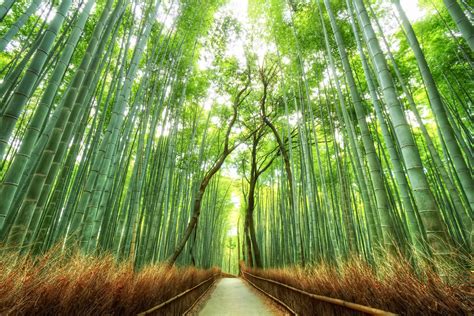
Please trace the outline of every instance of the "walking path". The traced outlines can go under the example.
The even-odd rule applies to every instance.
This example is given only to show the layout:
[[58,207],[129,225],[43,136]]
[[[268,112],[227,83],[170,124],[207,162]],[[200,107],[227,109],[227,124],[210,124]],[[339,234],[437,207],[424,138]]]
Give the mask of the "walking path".
[[238,316],[242,315],[249,316],[268,316],[275,315],[259,296],[253,293],[249,288],[241,279],[235,278],[222,278],[217,284],[215,290],[211,293],[209,298],[202,309],[199,313],[200,316]]

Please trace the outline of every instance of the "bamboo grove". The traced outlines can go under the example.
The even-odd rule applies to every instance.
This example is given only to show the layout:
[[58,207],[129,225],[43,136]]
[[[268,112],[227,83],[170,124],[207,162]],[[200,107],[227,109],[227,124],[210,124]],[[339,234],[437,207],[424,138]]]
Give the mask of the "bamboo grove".
[[[466,1],[444,0],[418,1],[427,14],[413,23],[399,1],[329,0],[275,0],[249,1],[247,23],[230,14],[226,0],[80,0],[41,1],[5,0],[0,6],[0,100],[0,233],[4,251],[14,251],[22,255],[39,255],[56,246],[64,253],[76,248],[89,255],[111,252],[118,260],[131,259],[137,267],[156,262],[204,267],[219,265],[235,270],[238,257],[251,266],[266,267],[328,263],[334,266],[355,255],[375,266],[384,255],[401,255],[415,266],[428,262],[443,263],[463,269],[471,250],[474,189],[472,175],[473,7]],[[232,194],[241,199],[237,216],[230,216]],[[243,54],[237,56],[235,42],[243,42]],[[227,234],[233,227],[239,232],[234,237]]]

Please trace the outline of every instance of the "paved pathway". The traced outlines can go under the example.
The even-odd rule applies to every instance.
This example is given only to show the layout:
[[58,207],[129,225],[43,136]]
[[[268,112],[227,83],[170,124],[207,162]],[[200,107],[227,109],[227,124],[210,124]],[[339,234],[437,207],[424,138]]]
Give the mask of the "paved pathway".
[[199,315],[204,316],[242,316],[253,316],[251,315],[260,316],[275,315],[259,296],[255,295],[241,279],[235,278],[223,278],[218,282],[216,287],[200,312]]

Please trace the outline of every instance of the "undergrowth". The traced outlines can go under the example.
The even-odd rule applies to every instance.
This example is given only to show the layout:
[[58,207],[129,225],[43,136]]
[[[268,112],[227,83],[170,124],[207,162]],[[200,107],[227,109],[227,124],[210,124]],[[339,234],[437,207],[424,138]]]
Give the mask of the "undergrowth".
[[[94,257],[77,254],[70,256],[58,256],[50,253],[35,259],[28,257],[19,259],[13,254],[4,254],[0,259],[0,314],[27,315],[134,315],[147,310],[173,297],[178,294],[219,273],[218,269],[202,270],[194,268],[178,268],[161,265],[151,265],[135,273],[132,264],[126,262],[117,264],[112,255]],[[199,296],[211,282],[174,301],[153,315],[181,315]]]
[[[352,259],[336,268],[326,264],[303,268],[299,267],[276,269],[249,269],[242,266],[243,270],[261,277],[271,279],[314,294],[335,298],[403,315],[472,315],[474,308],[472,285],[469,280],[470,276],[466,275],[449,284],[443,281],[438,274],[426,267],[416,272],[409,263],[399,258],[392,257],[377,265],[377,271],[360,259]],[[297,292],[249,276],[250,280],[287,304],[301,315],[333,315],[352,314],[348,309],[335,307],[327,303],[322,303]]]

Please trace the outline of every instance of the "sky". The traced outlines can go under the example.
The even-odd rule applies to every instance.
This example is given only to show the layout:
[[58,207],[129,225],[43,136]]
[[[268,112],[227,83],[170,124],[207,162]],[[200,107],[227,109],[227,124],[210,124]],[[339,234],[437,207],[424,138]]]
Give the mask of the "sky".
[[421,9],[418,5],[418,0],[400,0],[401,4],[404,10],[411,22],[413,22],[423,17],[425,14],[424,10]]
[[[248,7],[248,0],[229,0],[227,4],[223,8],[219,10],[220,14],[224,14],[229,13],[241,23],[245,28],[249,29],[248,13],[247,15]],[[400,0],[401,4],[411,22],[413,22],[423,17],[425,13],[418,5],[418,0]],[[230,56],[235,56],[243,66],[245,63],[244,45],[245,39],[237,39],[230,42],[226,53]],[[204,53],[199,62],[199,66],[202,70],[208,68],[212,62],[212,52]],[[393,22],[393,18],[388,21],[382,21],[382,27],[390,34],[394,33],[397,27]],[[257,55],[262,59],[268,49],[272,50],[273,48],[266,45],[259,45],[256,49]]]
[[[228,9],[233,12],[235,17],[239,19],[242,22],[247,21],[248,0],[230,0],[227,5]],[[401,0],[401,4],[405,11],[411,21],[415,21],[424,15],[424,13],[418,5],[418,0]]]

